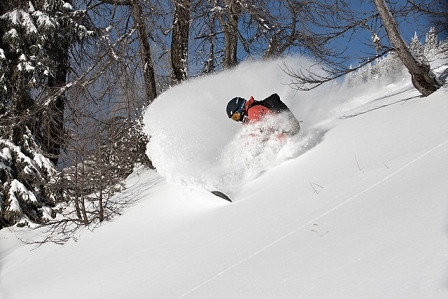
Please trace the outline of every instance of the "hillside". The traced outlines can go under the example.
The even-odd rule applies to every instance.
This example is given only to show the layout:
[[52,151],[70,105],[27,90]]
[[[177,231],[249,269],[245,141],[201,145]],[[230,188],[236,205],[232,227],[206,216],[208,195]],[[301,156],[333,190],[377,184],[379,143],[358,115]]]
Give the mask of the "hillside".
[[[146,130],[151,137],[148,152],[159,172],[138,168],[128,179],[128,188],[116,196],[132,204],[120,217],[94,230],[81,232],[78,241],[62,245],[46,244],[37,249],[17,242],[16,237],[31,238],[30,232],[20,229],[0,230],[0,299],[34,298],[310,298],[447,298],[448,216],[448,99],[446,86],[427,98],[421,98],[405,73],[394,81],[383,78],[349,89],[336,85],[325,85],[311,92],[297,92],[288,86],[289,79],[282,70],[283,60],[261,63],[245,63],[233,70],[193,80],[171,89],[160,96],[145,114]],[[263,98],[277,92],[302,123],[300,136],[284,145],[272,144],[262,146],[249,142],[242,127],[226,118],[225,105],[233,96]],[[447,61],[435,60],[433,66],[441,78],[446,78]],[[208,193],[212,189],[219,189],[229,194],[235,202],[229,203]],[[297,65],[305,60],[291,57],[285,63]]]

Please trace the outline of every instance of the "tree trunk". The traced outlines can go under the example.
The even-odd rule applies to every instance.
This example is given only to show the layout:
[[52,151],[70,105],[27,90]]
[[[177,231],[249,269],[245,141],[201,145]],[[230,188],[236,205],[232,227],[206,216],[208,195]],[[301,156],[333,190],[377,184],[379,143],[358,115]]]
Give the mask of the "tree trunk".
[[215,71],[215,45],[214,45],[216,33],[215,27],[215,23],[218,18],[219,21],[219,17],[215,15],[217,14],[211,14],[211,19],[208,26],[209,26],[210,33],[207,39],[209,46],[208,58],[205,62],[204,70],[203,68],[202,73],[207,74],[211,73]]
[[401,37],[396,22],[386,4],[386,0],[373,0],[376,6],[385,28],[388,37],[400,59],[406,67],[411,75],[413,86],[425,96],[427,96],[436,91],[441,86],[439,84],[431,72],[430,67],[428,64],[422,62],[418,62],[414,56],[412,55],[407,46]]
[[145,88],[147,99],[147,104],[149,104],[157,97],[157,92],[155,78],[154,66],[152,58],[148,36],[143,18],[142,6],[141,5],[140,0],[132,0],[132,12],[140,43],[140,54],[143,66],[143,72],[145,84]]
[[239,6],[239,2],[235,0],[224,0],[226,7],[226,20],[220,17],[221,26],[223,27],[225,41],[224,58],[224,68],[230,68],[237,65],[238,33],[238,24],[241,10]]
[[175,8],[173,20],[173,26],[171,48],[172,81],[172,85],[177,84],[187,79],[188,71],[187,73],[188,57],[188,44],[189,34],[190,12],[190,8],[191,0],[175,0],[174,2]]
[[[64,119],[65,99],[65,95],[60,95],[48,105],[46,113],[42,116],[43,122],[43,145],[47,154],[52,162],[57,165],[61,147],[64,141]],[[67,68],[65,64],[65,58],[59,65],[55,77],[50,77],[49,79],[48,86],[52,89],[59,88],[65,85],[66,83]]]

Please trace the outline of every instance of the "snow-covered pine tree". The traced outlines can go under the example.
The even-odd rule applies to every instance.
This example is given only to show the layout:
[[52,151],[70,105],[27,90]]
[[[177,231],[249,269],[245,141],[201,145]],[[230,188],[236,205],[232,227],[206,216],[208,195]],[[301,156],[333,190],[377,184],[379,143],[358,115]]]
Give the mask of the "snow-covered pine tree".
[[435,28],[433,27],[431,27],[429,31],[426,35],[426,39],[424,47],[424,55],[427,56],[431,54],[431,52],[438,49],[438,44],[439,46],[438,40],[438,36]]
[[409,45],[409,48],[414,55],[419,56],[424,55],[424,48],[419,39],[417,35],[417,33],[415,33]]
[[62,142],[63,130],[64,99],[63,94],[68,66],[68,49],[75,41],[91,34],[81,23],[83,12],[75,11],[69,2],[61,0],[16,0],[16,1],[0,1],[0,154],[0,228],[18,223],[25,224],[30,221],[38,223],[46,220],[45,210],[49,211],[46,216],[54,214],[51,210],[59,199],[55,165]]

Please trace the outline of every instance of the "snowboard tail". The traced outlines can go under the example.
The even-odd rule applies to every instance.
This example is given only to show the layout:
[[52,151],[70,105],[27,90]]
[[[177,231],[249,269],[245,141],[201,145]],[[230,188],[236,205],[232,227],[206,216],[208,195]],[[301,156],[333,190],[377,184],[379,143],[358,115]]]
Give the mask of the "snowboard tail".
[[231,201],[230,197],[223,193],[219,191],[211,191],[212,195],[213,193],[214,195],[224,199],[230,202],[232,202],[232,199]]

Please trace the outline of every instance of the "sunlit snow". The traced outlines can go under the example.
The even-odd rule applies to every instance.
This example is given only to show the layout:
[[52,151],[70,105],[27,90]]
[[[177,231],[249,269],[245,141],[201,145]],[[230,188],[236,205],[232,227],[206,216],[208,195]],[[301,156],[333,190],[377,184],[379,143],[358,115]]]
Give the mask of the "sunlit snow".
[[[240,298],[399,299],[448,298],[448,196],[448,99],[446,86],[425,99],[412,87],[407,72],[394,79],[377,79],[349,88],[330,83],[310,92],[297,92],[288,86],[289,79],[282,70],[284,62],[295,67],[307,61],[298,58],[283,60],[245,63],[233,70],[193,80],[172,88],[158,97],[145,114],[146,130],[151,138],[147,151],[159,173],[139,167],[127,180],[128,188],[115,198],[132,205],[112,221],[90,231],[79,232],[78,242],[69,242],[62,246],[46,244],[32,252],[33,246],[20,244],[16,238],[33,239],[37,233],[15,228],[0,230],[0,299],[31,298],[189,298],[193,299]],[[226,103],[234,96],[264,98],[276,92],[303,123],[299,137],[284,144],[272,143],[261,147],[246,136],[246,128],[228,119],[225,110]],[[439,79],[445,80],[448,73],[446,60],[432,60]],[[229,193],[234,201],[230,203],[209,193],[212,187]]]

